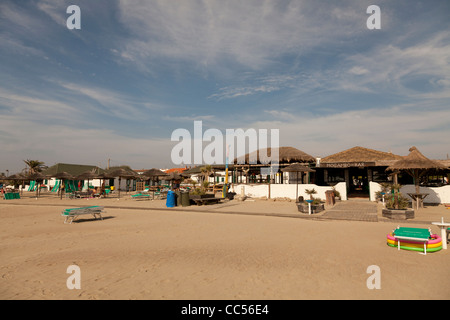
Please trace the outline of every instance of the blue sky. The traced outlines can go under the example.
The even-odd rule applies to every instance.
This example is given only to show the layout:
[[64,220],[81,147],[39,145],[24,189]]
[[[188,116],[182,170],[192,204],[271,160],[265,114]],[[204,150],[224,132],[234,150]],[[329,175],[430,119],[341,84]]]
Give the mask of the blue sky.
[[[177,127],[192,131],[194,120],[202,120],[204,129],[280,129],[280,146],[293,146],[319,158],[356,146],[361,146],[406,155],[413,144],[429,158],[444,159],[450,151],[450,1],[384,1],[380,0],[316,1],[251,0],[241,1],[186,0],[58,1],[7,1],[0,2],[0,172],[22,170],[24,159],[38,159],[49,165],[59,162],[89,164],[105,167],[109,158],[112,165],[129,165],[133,168],[173,167],[169,153],[175,144],[170,136]],[[81,30],[68,30],[66,8],[74,3],[81,8]],[[377,4],[381,10],[381,30],[368,30],[366,8]]]

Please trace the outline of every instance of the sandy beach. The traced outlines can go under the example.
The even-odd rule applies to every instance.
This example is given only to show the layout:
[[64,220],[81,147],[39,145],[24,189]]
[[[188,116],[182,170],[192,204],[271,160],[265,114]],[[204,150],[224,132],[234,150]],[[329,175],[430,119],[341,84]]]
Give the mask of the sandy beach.
[[[381,221],[377,222],[343,221],[320,219],[298,219],[299,213],[293,202],[262,200],[239,202],[234,200],[220,205],[166,209],[164,200],[146,201],[133,201],[126,195],[121,199],[59,199],[54,196],[44,195],[38,199],[26,194],[19,200],[0,200],[0,207],[0,298],[5,300],[28,299],[231,299],[266,299],[450,299],[450,249],[424,255],[414,252],[391,248],[386,245],[386,234],[399,225],[427,228],[438,234],[438,228],[428,223],[443,216],[450,221],[450,211],[444,207],[426,208],[416,222]],[[64,224],[61,212],[64,208],[103,204],[107,208],[103,220],[94,220],[89,216],[71,224]],[[81,273],[81,288],[69,290],[66,284],[69,275],[66,268],[71,265],[79,266]],[[370,265],[379,266],[381,289],[367,289],[367,279],[372,275],[366,271]]]

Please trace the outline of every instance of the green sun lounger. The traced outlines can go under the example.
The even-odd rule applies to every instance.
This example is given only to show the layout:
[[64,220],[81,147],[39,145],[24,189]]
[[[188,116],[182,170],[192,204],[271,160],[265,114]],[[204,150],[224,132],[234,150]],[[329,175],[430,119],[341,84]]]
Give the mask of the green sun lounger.
[[153,197],[149,194],[145,194],[139,193],[131,196],[133,200],[149,200]]
[[104,219],[103,218],[101,214],[104,213],[104,207],[102,206],[88,206],[86,207],[85,207],[65,209],[62,211],[62,216],[66,217],[64,223],[68,223],[70,224],[80,216],[83,215],[89,214],[93,215],[96,220],[98,215],[102,221]]
[[57,192],[59,189],[60,180],[56,180],[55,184],[51,191],[52,192]]
[[35,187],[36,181],[30,181],[30,183],[29,187],[27,191],[34,191],[36,186]]

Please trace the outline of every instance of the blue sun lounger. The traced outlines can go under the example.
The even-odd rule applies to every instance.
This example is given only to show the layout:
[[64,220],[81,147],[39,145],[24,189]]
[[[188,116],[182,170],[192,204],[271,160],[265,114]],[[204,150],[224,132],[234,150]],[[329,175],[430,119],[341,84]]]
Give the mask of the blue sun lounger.
[[105,211],[103,206],[87,206],[89,207],[72,208],[68,209],[64,209],[62,212],[62,216],[65,216],[65,220],[64,223],[68,223],[70,224],[75,220],[81,215],[84,215],[89,214],[93,215],[96,220],[98,215],[102,221],[103,219],[101,214]]

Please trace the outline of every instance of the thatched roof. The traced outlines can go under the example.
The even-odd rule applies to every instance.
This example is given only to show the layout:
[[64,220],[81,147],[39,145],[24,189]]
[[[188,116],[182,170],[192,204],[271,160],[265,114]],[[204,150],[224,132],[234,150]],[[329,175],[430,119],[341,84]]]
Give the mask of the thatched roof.
[[141,174],[141,176],[148,178],[159,177],[168,176],[168,174],[159,169],[153,168],[149,170],[148,170]]
[[450,169],[450,159],[446,159],[448,160],[434,160],[439,163],[445,167],[449,169]]
[[305,166],[298,163],[294,163],[280,170],[283,172],[315,172],[315,170]]
[[105,172],[110,176],[118,177],[122,178],[126,178],[130,179],[139,177],[139,175],[129,167],[127,166],[123,166],[119,167],[115,167],[111,168]]
[[413,146],[408,150],[410,151],[409,155],[400,160],[396,161],[394,164],[387,168],[387,170],[397,170],[420,169],[446,169],[447,167],[436,161],[429,159],[422,154],[417,148]]
[[[278,148],[273,148],[273,152],[278,152],[278,163],[282,164],[283,163],[306,162],[315,162],[315,158],[308,154],[300,150],[293,147],[280,147]],[[257,162],[254,164],[266,164],[270,163],[275,159],[271,159],[272,155],[272,148],[265,148],[267,149],[262,149],[249,153],[244,156],[233,159],[233,163],[243,164],[241,163],[250,164],[250,162]]]
[[390,152],[384,152],[366,148],[357,146],[334,154],[321,159],[321,163],[345,163],[368,162],[374,162],[379,165],[388,164],[394,161],[400,160],[404,157],[397,155]]
[[[202,168],[206,166],[204,165],[200,165],[189,169],[182,172],[182,176],[188,177],[189,176],[196,174],[201,174],[202,172]],[[210,165],[211,167],[211,173],[213,173],[216,171],[225,171],[226,169],[226,165]],[[232,170],[234,166],[231,164],[227,166],[229,170]]]
[[27,180],[27,177],[22,173],[17,173],[12,175],[11,175],[7,177],[7,180]]
[[75,178],[74,176],[64,171],[63,172],[59,172],[53,175],[46,177],[52,177],[58,179],[74,180]]
[[58,163],[48,168],[48,169],[42,172],[43,175],[51,177],[58,173],[66,172],[71,175],[74,176],[78,176],[85,172],[94,170],[94,171],[98,173],[102,173],[104,170],[96,166],[90,165],[69,164],[63,163]]
[[25,176],[27,180],[43,180],[47,177],[46,176],[39,172],[34,172],[36,173],[32,173]]
[[81,174],[77,176],[76,175],[76,180],[88,180],[97,179],[99,176],[99,174],[94,171],[90,170],[86,171]]

